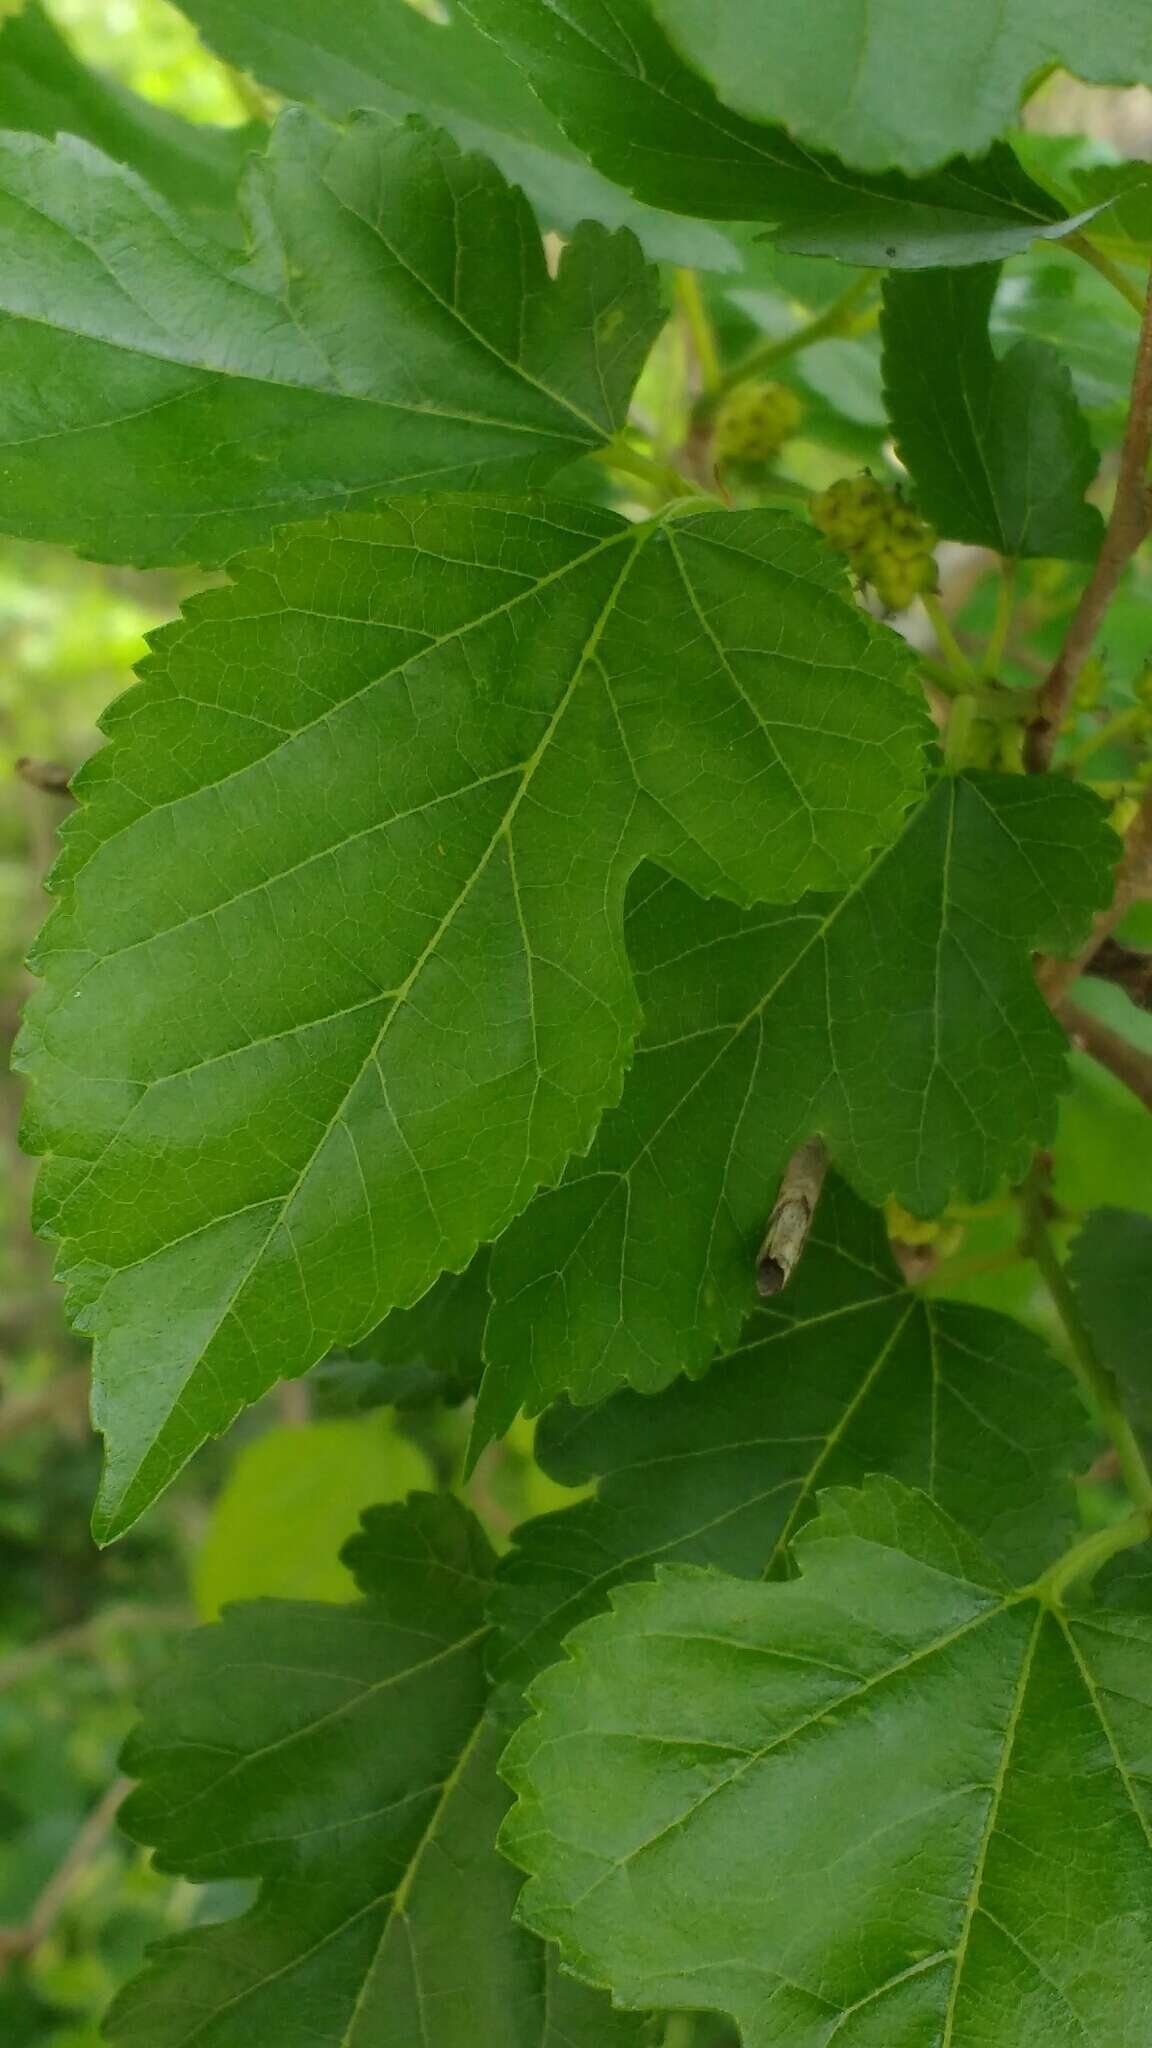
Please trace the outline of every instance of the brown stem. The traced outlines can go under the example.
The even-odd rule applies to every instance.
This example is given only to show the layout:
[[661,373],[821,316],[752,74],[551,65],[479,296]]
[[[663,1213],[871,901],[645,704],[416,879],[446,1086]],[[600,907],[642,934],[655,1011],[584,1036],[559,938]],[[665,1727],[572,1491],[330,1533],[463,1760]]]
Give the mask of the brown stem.
[[72,771],[56,761],[23,756],[15,762],[16,773],[30,786],[44,793],[73,801],[70,784]]
[[105,1607],[83,1621],[44,1637],[10,1656],[0,1660],[0,1694],[19,1686],[45,1666],[70,1655],[81,1655],[98,1646],[104,1638],[137,1631],[149,1634],[161,1631],[192,1629],[197,1618],[190,1609],[140,1606]]
[[1137,1008],[1152,1011],[1152,951],[1132,947],[1107,936],[1092,958],[1086,963],[1085,972],[1092,977],[1109,981],[1123,989]]
[[1037,977],[1041,991],[1050,1005],[1055,1007],[1087,969],[1132,904],[1152,892],[1152,791],[1148,791],[1125,837],[1123,856],[1118,868],[1112,902],[1094,918],[1087,943],[1073,960],[1044,959],[1038,964]]
[[1148,458],[1152,442],[1152,278],[1150,274],[1137,350],[1128,417],[1112,511],[1099,556],[1072,619],[1063,644],[1041,692],[1035,714],[1025,734],[1025,766],[1030,773],[1048,770],[1056,740],[1076,683],[1125,568],[1152,526],[1152,500],[1147,481]]
[[131,1779],[120,1777],[113,1782],[87,1818],[66,1854],[48,1880],[25,1920],[20,1926],[0,1929],[0,1971],[10,1959],[31,1954],[52,1931],[78,1878],[100,1849],[131,1786]]
[[1068,1000],[1056,1005],[1055,1014],[1067,1032],[1072,1044],[1089,1054],[1118,1078],[1147,1109],[1152,1110],[1152,1057],[1089,1012]]

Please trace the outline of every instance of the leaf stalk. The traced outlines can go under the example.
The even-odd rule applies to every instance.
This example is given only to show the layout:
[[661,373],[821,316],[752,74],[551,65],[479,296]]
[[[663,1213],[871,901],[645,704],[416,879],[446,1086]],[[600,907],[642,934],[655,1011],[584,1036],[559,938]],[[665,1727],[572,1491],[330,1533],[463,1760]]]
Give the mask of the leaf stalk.
[[708,419],[722,398],[742,383],[775,368],[820,340],[850,334],[860,322],[860,309],[873,293],[880,272],[864,271],[825,309],[782,337],[768,338],[754,346],[734,365],[721,373],[711,390],[706,390],[696,410],[698,424]]
[[1102,1531],[1097,1531],[1074,1545],[1046,1571],[1030,1590],[1048,1605],[1059,1606],[1073,1585],[1092,1578],[1114,1557],[1147,1541],[1152,1533],[1152,1513],[1140,1510]]

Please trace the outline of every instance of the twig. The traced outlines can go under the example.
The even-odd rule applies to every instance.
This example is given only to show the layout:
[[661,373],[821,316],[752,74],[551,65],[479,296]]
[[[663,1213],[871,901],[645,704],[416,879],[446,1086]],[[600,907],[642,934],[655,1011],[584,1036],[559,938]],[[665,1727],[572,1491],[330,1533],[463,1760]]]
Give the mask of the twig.
[[1088,1011],[1068,1000],[1056,1005],[1055,1014],[1075,1046],[1089,1054],[1123,1083],[1146,1108],[1152,1111],[1152,1055],[1144,1051]]
[[1025,739],[1025,767],[1032,773],[1048,770],[1056,740],[1076,683],[1127,563],[1149,532],[1152,521],[1152,499],[1146,478],[1152,436],[1152,273],[1144,304],[1128,417],[1112,511],[1099,556],[1072,619],[1061,650],[1043,688]]
[[1109,981],[1122,988],[1137,1008],[1152,1011],[1152,951],[1129,946],[1111,937],[1107,936],[1083,970],[1092,977]]
[[722,373],[711,389],[702,394],[696,410],[698,421],[710,417],[720,399],[743,382],[777,366],[820,340],[850,333],[857,324],[862,304],[873,292],[879,272],[863,270],[829,306],[782,337],[770,338],[758,343],[734,366]]
[[1118,867],[1112,901],[1093,921],[1088,940],[1073,960],[1044,959],[1038,964],[1037,978],[1041,991],[1051,1006],[1056,1007],[1089,966],[1132,904],[1152,892],[1152,793],[1152,789],[1145,794],[1137,814],[1125,835],[1123,857]]
[[22,755],[15,762],[16,773],[30,786],[44,793],[73,801],[70,785],[72,771],[59,762]]
[[757,1290],[762,1298],[771,1298],[786,1287],[802,1255],[816,1210],[829,1162],[823,1143],[817,1139],[804,1144],[794,1152],[787,1165],[756,1263]]
[[83,1653],[98,1643],[105,1634],[114,1635],[119,1631],[146,1633],[193,1628],[196,1615],[189,1609],[140,1606],[106,1607],[84,1621],[59,1631],[0,1661],[0,1693],[10,1690],[59,1657]]
[[1055,1245],[1050,1226],[1050,1159],[1041,1153],[1019,1192],[1023,1224],[1021,1247],[1038,1266],[1068,1341],[1068,1362],[1090,1406],[1095,1408],[1116,1451],[1123,1478],[1134,1504],[1146,1514],[1152,1509],[1152,1478],[1137,1439],[1124,1411],[1119,1386],[1113,1372],[1100,1358]]
[[1111,284],[1138,314],[1143,311],[1143,300],[1139,288],[1116,263],[1085,234],[1081,232],[1065,238],[1064,247],[1077,254]]
[[976,680],[975,671],[958,641],[938,596],[933,592],[924,592],[920,600],[930,622],[946,664],[967,688],[972,688]]
[[0,1971],[9,1960],[32,1953],[52,1931],[78,1878],[97,1853],[112,1826],[118,1811],[131,1788],[132,1781],[122,1775],[112,1783],[85,1821],[70,1848],[47,1882],[22,1925],[0,1929]]
[[695,270],[681,268],[676,271],[676,294],[679,307],[687,326],[699,376],[701,393],[711,394],[721,380],[722,371],[713,328]]

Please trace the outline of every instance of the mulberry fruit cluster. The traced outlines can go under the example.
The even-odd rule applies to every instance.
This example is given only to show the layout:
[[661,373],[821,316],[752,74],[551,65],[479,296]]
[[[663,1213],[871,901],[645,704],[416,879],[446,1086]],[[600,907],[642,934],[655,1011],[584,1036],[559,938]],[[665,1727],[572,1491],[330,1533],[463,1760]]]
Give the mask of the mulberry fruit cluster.
[[786,386],[774,382],[751,381],[739,385],[724,398],[717,411],[714,428],[713,451],[716,462],[752,465],[769,462],[775,458],[783,444],[796,433],[803,415],[801,400]]
[[897,496],[867,475],[857,478],[842,478],[813,500],[811,510],[814,521],[832,545],[846,553],[862,582],[868,582],[888,611],[904,610],[919,595],[936,590],[935,531]]

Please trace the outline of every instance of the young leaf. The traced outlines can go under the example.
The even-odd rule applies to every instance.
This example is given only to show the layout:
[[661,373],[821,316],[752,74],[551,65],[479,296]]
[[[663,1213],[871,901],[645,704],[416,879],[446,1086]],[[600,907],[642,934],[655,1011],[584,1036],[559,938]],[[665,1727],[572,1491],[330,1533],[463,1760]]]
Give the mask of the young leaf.
[[1104,526],[1098,509],[1083,502],[1098,461],[1066,367],[1053,349],[1038,341],[1020,340],[999,361],[992,352],[987,325],[999,275],[995,265],[888,279],[882,322],[887,410],[901,455],[912,476],[919,506],[946,537],[990,548],[1005,556],[1093,558],[1101,545]]
[[266,142],[267,128],[257,121],[229,129],[181,119],[81,63],[38,0],[26,0],[20,10],[4,19],[0,35],[0,129],[25,130],[50,138],[58,133],[79,136],[132,170],[197,224],[237,243],[243,240],[235,193],[246,157]]
[[706,84],[678,56],[641,0],[472,0],[463,0],[466,13],[517,61],[572,141],[609,177],[652,205],[706,218],[767,221],[781,248],[868,266],[920,267],[988,261],[1024,249],[1037,235],[1061,237],[1092,214],[1068,220],[1059,203],[1026,176],[1009,150],[1000,145],[978,164],[957,160],[929,180],[867,175],[801,147],[781,128],[755,124],[721,104]]
[[980,775],[945,779],[848,894],[783,911],[740,913],[654,876],[634,903],[627,934],[645,1010],[645,1032],[619,1106],[605,1117],[590,1152],[521,1216],[495,1250],[476,1438],[501,1433],[521,1406],[535,1413],[561,1394],[590,1403],[625,1383],[653,1393],[683,1371],[702,1373],[719,1344],[733,1345],[753,1301],[754,1259],[781,1170],[797,1143],[818,1133],[853,1184],[877,1203],[892,1194],[917,1214],[938,1215],[954,1192],[980,1200],[1050,1138],[1067,1067],[1066,1042],[1033,983],[1032,950],[1070,951],[1110,889],[1116,844],[1093,794],[1064,780]]
[[589,1411],[563,1404],[545,1414],[536,1433],[536,1457],[550,1476],[571,1487],[598,1480],[597,1496],[524,1525],[498,1571],[492,1614],[501,1636],[500,1677],[523,1683],[558,1654],[564,1634],[604,1605],[612,1587],[671,1562],[713,1566],[742,1577],[779,1576],[793,1535],[813,1511],[817,1490],[884,1471],[930,1492],[1016,1578],[1036,1572],[1070,1539],[1074,1517],[1070,1476],[1091,1464],[1094,1442],[1075,1384],[1037,1337],[1006,1316],[910,1293],[892,1260],[881,1218],[834,1180],[824,1192],[804,1259],[787,1293],[749,1318],[738,1349],[697,1381],[681,1380],[654,1399],[626,1391]]
[[607,2000],[562,1976],[537,1942],[512,1924],[517,1877],[494,1849],[495,1831],[508,1800],[494,1771],[500,1736],[485,1714],[483,1604],[493,1559],[477,1524],[451,1497],[414,1496],[406,1508],[374,1509],[348,1549],[365,1599],[353,1607],[271,1601],[230,1609],[221,1625],[192,1634],[148,1697],[146,1719],[129,1742],[124,1766],[142,1781],[124,1808],[124,1825],[155,1848],[157,1864],[200,1882],[219,1877],[261,1879],[259,1897],[244,1916],[159,1943],[141,1975],[118,1997],[105,2028],[119,2048],[183,2048],[191,2025],[214,2048],[406,2048],[419,2041],[460,2048],[627,2048],[641,2038],[639,2021],[610,2011]]
[[403,0],[356,0],[356,6],[333,7],[328,0],[294,0],[288,12],[280,0],[186,0],[182,8],[221,56],[289,97],[344,121],[361,108],[373,108],[398,121],[416,111],[453,135],[461,147],[490,156],[510,182],[523,186],[546,227],[569,230],[584,218],[631,228],[651,256],[686,266],[723,271],[740,267],[737,247],[717,229],[642,204],[600,175],[574,149],[513,60],[455,9],[432,15]]
[[955,154],[981,154],[1014,123],[1021,100],[1035,78],[1057,65],[1100,84],[1138,84],[1152,76],[1152,35],[1144,9],[1128,0],[1105,0],[1089,11],[1073,0],[1014,0],[1007,11],[1000,0],[970,0],[929,21],[915,0],[837,0],[821,14],[819,33],[813,33],[812,17],[781,0],[653,0],[655,11],[689,61],[707,76],[725,102],[753,119],[783,122],[799,141],[840,154],[847,162],[875,172],[893,165],[913,174],[931,170]]
[[97,1410],[110,1455],[97,1523],[106,1536],[127,1527],[201,1442],[274,1382],[361,1335],[466,1261],[581,1149],[619,1089],[639,1017],[622,938],[627,878],[650,855],[700,887],[779,897],[849,876],[898,822],[921,780],[924,726],[903,643],[846,602],[841,569],[811,528],[772,510],[632,525],[605,511],[446,499],[298,531],[237,566],[235,582],[195,598],[106,723],[114,742],[87,770],[54,883],[62,899],[37,953],[46,982],[23,1045],[37,1088],[29,1135],[54,1157],[41,1182],[40,1223],[60,1239],[75,1312],[98,1339]]
[[422,1451],[393,1428],[389,1417],[320,1419],[266,1430],[240,1449],[216,1498],[195,1561],[193,1578],[198,1614],[209,1620],[231,1603],[271,1597],[343,1602],[354,1598],[352,1582],[340,1562],[340,1547],[356,1532],[362,1510],[435,1483],[435,1475]]
[[682,1567],[617,1593],[615,1611],[583,1625],[568,1642],[570,1659],[534,1683],[535,1717],[515,1735],[503,1768],[519,1796],[501,1842],[530,1875],[521,1917],[626,2006],[715,2007],[735,2015],[745,2048],[865,2048],[936,2041],[955,2048],[1046,2048],[1055,2040],[1144,2048],[1152,1951],[1152,1819],[1144,1767],[1151,1730],[1147,1683],[1152,1618],[1101,1609],[1067,1612],[1011,1590],[994,1565],[923,1496],[881,1479],[857,1494],[834,1492],[798,1540],[799,1581],[764,1587]]
[[265,156],[252,161],[242,192],[253,246],[243,261],[203,238],[128,172],[81,144],[0,137],[0,214],[8,257],[0,277],[0,519],[11,533],[69,542],[108,561],[217,563],[286,520],[317,516],[403,488],[524,488],[612,438],[660,320],[654,281],[632,238],[587,225],[570,242],[553,282],[528,204],[485,161],[462,156],[446,137],[413,124],[399,132],[367,115],[340,137],[296,111],[281,118]]

